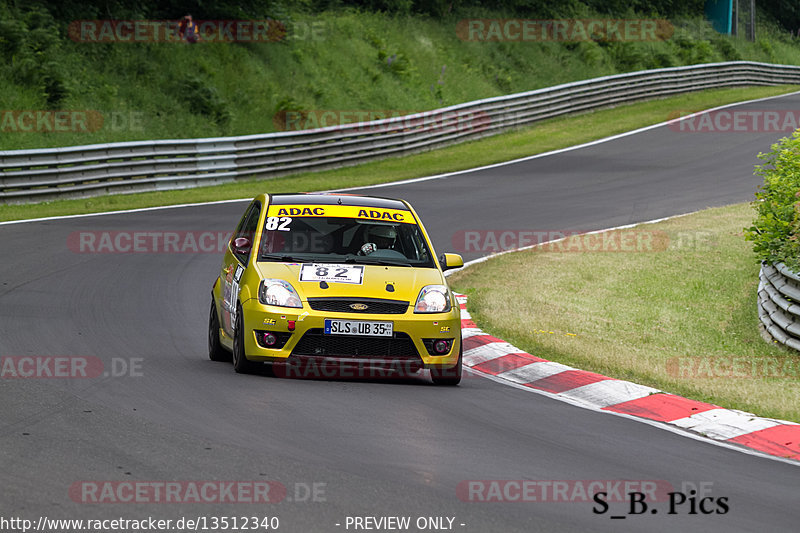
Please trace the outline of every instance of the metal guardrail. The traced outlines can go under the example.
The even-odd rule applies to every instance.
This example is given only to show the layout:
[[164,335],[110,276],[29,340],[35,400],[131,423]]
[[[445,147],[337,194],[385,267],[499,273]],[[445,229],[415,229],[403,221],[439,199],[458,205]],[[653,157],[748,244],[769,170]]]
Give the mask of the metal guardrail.
[[800,350],[800,275],[790,270],[783,263],[778,263],[773,266],[762,262],[759,278],[758,297],[757,296],[758,313],[761,324],[762,333],[767,340],[774,341],[796,350]]
[[216,184],[249,178],[269,178],[305,171],[340,167],[391,156],[409,154],[495,134],[499,132],[568,113],[591,110],[626,102],[710,88],[752,85],[800,84],[800,67],[749,62],[728,62],[642,71],[592,79],[505,96],[485,99],[409,116],[309,130],[220,138],[126,142],[47,149],[0,151],[0,203],[22,203],[66,198],[187,188]]

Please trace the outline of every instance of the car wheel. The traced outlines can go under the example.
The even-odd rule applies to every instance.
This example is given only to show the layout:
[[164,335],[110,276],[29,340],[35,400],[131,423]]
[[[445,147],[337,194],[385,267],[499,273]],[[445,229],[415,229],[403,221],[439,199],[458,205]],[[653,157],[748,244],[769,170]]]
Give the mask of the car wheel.
[[219,338],[219,334],[220,326],[215,303],[213,297],[212,298],[209,317],[208,348],[209,359],[213,361],[224,362],[229,362],[231,359],[231,353],[224,349],[221,344]]
[[446,386],[456,386],[461,382],[463,346],[459,352],[458,360],[455,366],[448,368],[431,368],[431,377],[434,384]]
[[237,309],[233,334],[233,346],[232,357],[234,369],[237,373],[252,373],[255,369],[257,364],[250,361],[245,357],[244,340],[244,333],[243,312],[241,306],[237,305]]

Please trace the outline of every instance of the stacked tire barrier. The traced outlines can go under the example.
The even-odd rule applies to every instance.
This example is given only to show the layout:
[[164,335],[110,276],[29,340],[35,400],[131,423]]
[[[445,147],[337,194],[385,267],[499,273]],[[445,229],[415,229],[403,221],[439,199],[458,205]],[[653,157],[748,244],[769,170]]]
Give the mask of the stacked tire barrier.
[[250,178],[269,178],[305,171],[341,167],[392,156],[409,154],[482,137],[568,113],[591,110],[628,102],[711,88],[754,85],[800,84],[800,67],[749,62],[728,62],[652,70],[609,76],[472,102],[408,116],[308,130],[221,138],[126,142],[48,149],[0,151],[0,203],[22,203],[67,198],[176,189],[210,185]]
[[800,350],[800,274],[793,272],[782,263],[778,263],[773,266],[763,262],[760,270],[757,302],[759,318],[761,323],[762,333],[767,340],[777,342],[792,349]]

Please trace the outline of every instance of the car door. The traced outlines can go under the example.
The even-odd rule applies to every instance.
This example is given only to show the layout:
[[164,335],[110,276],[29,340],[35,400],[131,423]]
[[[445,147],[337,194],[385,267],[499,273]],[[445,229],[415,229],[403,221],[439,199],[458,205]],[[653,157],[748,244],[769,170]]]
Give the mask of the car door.
[[220,278],[223,298],[222,307],[222,326],[227,336],[232,336],[239,291],[239,285],[244,271],[247,267],[250,257],[257,245],[254,241],[261,210],[261,205],[260,201],[254,201],[245,212],[229,242],[224,258]]

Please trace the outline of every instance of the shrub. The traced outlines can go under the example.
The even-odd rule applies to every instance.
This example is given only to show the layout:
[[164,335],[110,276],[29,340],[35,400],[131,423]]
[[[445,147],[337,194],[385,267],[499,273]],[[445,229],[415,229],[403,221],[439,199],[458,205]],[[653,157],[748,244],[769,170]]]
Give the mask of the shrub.
[[640,46],[637,46],[638,43],[628,42],[615,42],[610,47],[611,57],[617,69],[621,72],[630,72],[641,68],[645,60],[645,56]]
[[16,21],[6,20],[0,20],[0,57],[11,58],[23,45],[25,38],[25,30]]
[[195,76],[191,75],[182,79],[179,83],[179,91],[192,113],[202,115],[210,119],[216,124],[222,127],[226,127],[230,120],[230,113],[227,109],[227,104],[220,96],[216,88],[207,84],[201,79]]
[[741,55],[728,38],[720,37],[712,38],[712,44],[720,54],[725,61],[737,61],[742,59]]
[[753,204],[756,211],[756,218],[753,225],[745,230],[745,238],[754,242],[754,250],[758,258],[771,264],[782,262],[795,271],[800,272],[800,129],[793,134],[792,138],[784,138],[772,146],[769,153],[758,155],[766,164],[756,166],[756,173],[764,178],[764,182],[756,196],[757,200]]
[[0,21],[0,57],[4,60],[0,64],[0,76],[36,90],[42,97],[47,108],[56,109],[69,95],[69,78],[60,53],[61,44],[56,23],[50,14],[38,8],[35,8],[19,18]]

